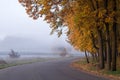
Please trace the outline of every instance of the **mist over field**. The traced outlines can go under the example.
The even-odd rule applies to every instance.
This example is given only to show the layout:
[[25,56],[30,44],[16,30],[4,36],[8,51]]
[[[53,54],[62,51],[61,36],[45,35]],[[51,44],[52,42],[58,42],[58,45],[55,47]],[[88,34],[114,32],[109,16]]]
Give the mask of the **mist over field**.
[[60,48],[64,48],[69,49],[69,51],[73,53],[74,52],[72,46],[71,46],[67,43],[66,42],[61,40],[57,40],[55,44],[54,42],[56,41],[54,39],[52,42],[52,40],[48,42],[47,40],[45,43],[45,41],[28,38],[20,37],[6,37],[5,39],[1,40],[0,41],[0,51],[10,51],[12,49],[19,52],[37,52],[41,53],[39,52],[44,53],[54,53],[58,50],[55,49]]
[[[43,22],[43,18],[37,19],[39,20],[34,20],[30,18],[29,17],[25,12],[24,8],[21,6],[17,0],[13,0],[9,2],[8,0],[5,0],[0,3],[1,6],[0,9],[1,14],[0,17],[1,17],[0,22],[1,20],[0,27],[0,58],[3,57],[7,56],[8,58],[8,55],[11,51],[12,48],[15,52],[18,52],[21,56],[22,57],[27,55],[32,56],[41,55],[41,56],[45,55],[46,56],[50,55],[54,55],[54,56],[59,54],[60,53],[61,53],[64,48],[66,49],[67,53],[72,54],[81,55],[80,52],[77,51],[73,49],[73,47],[68,43],[66,41],[67,38],[65,34],[58,38],[58,36],[55,32],[53,35],[50,35],[51,30],[49,26],[51,26],[44,21]],[[6,5],[10,7],[9,8],[9,10],[7,6],[6,8]],[[2,4],[7,4],[5,5]],[[4,10],[3,8],[4,6]]]

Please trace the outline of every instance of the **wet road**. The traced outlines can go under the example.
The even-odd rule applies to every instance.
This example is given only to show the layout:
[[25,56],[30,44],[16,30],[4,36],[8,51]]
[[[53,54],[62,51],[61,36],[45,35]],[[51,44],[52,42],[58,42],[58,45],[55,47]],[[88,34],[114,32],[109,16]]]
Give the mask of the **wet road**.
[[44,62],[40,62],[29,64],[22,65],[18,66],[11,67],[4,69],[0,70],[0,80],[109,80],[101,77],[100,77],[85,73],[81,71],[79,71],[75,69],[74,69],[69,66],[70,64],[74,59],[75,58],[65,58],[67,59],[57,60],[55,62],[55,60]]

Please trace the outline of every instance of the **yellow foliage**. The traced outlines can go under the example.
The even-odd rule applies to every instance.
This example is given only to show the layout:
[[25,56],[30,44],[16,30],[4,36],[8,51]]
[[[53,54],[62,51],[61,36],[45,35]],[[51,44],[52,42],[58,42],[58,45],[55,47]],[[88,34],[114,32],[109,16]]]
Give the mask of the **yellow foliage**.
[[[97,50],[95,49],[93,45],[96,45],[98,48],[98,36],[97,29],[103,30],[102,31],[102,33],[105,34],[105,25],[106,23],[110,24],[110,32],[111,30],[111,26],[113,22],[115,22],[119,23],[120,17],[119,11],[113,11],[113,2],[112,0],[108,1],[108,5],[106,9],[105,6],[105,1],[103,0],[91,0],[94,2],[92,2],[89,0],[19,0],[20,3],[26,8],[26,12],[27,12],[29,16],[35,19],[38,19],[39,17],[44,15],[45,20],[49,23],[50,23],[53,33],[55,30],[56,32],[57,30],[59,37],[61,33],[62,35],[62,28],[63,26],[67,26],[68,28],[68,39],[69,43],[75,47],[77,49],[82,51],[86,51],[85,50],[92,53],[96,53]],[[91,37],[91,32],[94,36],[94,42],[93,39]],[[118,16],[116,20],[115,21],[114,16]],[[97,7],[97,3],[98,1],[98,5]],[[106,36],[104,35],[103,35],[104,37]]]

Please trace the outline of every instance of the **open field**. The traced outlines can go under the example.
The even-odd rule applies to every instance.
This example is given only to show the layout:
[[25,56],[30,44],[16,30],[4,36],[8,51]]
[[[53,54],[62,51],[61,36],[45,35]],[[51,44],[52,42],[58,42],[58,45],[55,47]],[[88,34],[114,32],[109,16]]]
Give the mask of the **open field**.
[[36,62],[41,62],[50,60],[54,60],[58,58],[43,58],[37,57],[39,58],[32,57],[34,58],[30,57],[32,58],[21,58],[23,59],[19,58],[15,58],[11,59],[13,58],[5,60],[1,60],[2,63],[0,65],[0,69],[1,69],[13,66],[25,64],[28,64]]

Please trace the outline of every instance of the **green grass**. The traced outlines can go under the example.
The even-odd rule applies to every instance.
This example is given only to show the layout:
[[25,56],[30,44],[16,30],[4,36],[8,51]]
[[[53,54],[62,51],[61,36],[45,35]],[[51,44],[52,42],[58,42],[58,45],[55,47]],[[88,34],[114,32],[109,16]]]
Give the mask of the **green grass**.
[[81,65],[87,64],[87,63],[85,59],[86,58],[81,58],[80,60],[75,62],[77,64],[83,64]]
[[7,68],[8,67],[20,65],[33,63],[37,62],[41,62],[55,59],[56,58],[48,58],[50,59],[44,58],[34,58],[30,59],[20,59],[22,60],[16,59],[12,61],[7,61],[7,64],[0,64],[0,69]]
[[118,69],[116,70],[118,71],[104,71],[104,73],[109,75],[120,76],[120,68]]
[[[115,78],[118,78],[114,80],[120,80],[120,66],[119,65],[117,66],[117,71],[108,71],[104,69],[104,70],[97,69],[97,66],[96,65],[98,64],[96,62],[91,62],[91,59],[90,59],[90,63],[89,64],[87,63],[85,58],[83,58],[75,62],[75,64],[79,65],[80,66],[80,68],[83,68],[84,70],[92,72],[97,73],[101,75],[105,75],[105,76],[111,76]],[[119,78],[119,79],[118,79]]]

